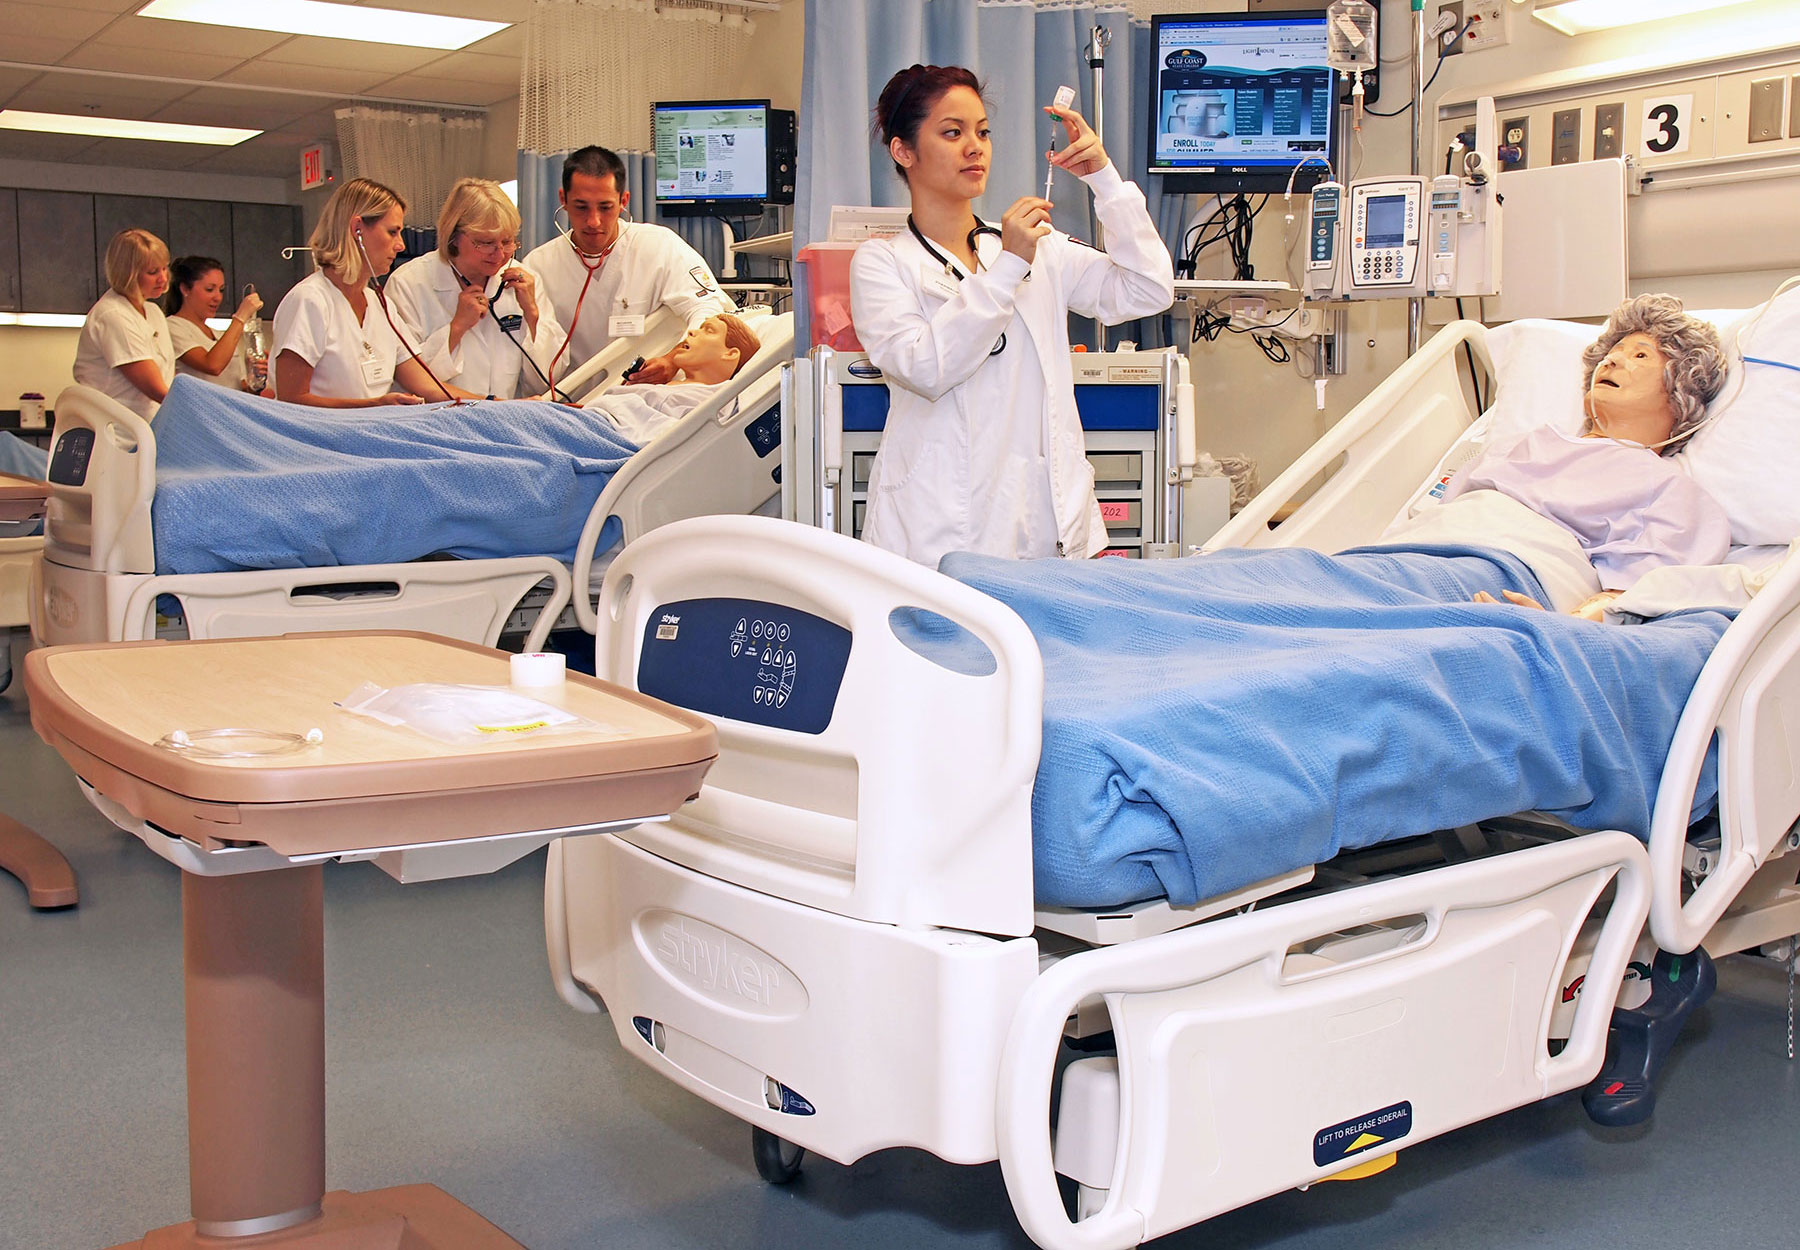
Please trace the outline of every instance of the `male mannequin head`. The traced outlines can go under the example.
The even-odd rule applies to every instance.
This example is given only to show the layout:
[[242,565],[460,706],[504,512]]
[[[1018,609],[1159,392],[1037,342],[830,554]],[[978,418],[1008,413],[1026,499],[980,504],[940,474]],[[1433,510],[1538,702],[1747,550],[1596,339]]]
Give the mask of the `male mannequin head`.
[[760,349],[760,340],[738,316],[719,313],[694,328],[670,353],[668,358],[688,382],[715,385],[731,379],[742,365]]

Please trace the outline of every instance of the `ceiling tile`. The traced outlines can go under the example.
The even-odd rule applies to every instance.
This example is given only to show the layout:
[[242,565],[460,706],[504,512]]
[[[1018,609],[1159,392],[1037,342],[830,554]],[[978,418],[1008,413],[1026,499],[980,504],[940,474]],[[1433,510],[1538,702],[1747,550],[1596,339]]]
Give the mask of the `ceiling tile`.
[[280,63],[378,71],[390,76],[414,71],[443,56],[442,50],[306,36],[300,36],[289,40],[266,55],[267,60]]
[[167,106],[194,89],[188,85],[139,82],[121,79],[67,75],[45,75],[36,83],[19,92],[11,102],[11,107],[42,112],[88,114],[145,118],[151,110]]
[[249,127],[265,131],[277,130],[291,123],[306,112],[312,102],[293,98],[286,104],[272,108],[265,106],[247,107],[243,103],[197,102],[188,97],[155,112],[151,120],[193,125]]
[[287,125],[302,115],[317,111],[324,102],[320,97],[273,91],[260,91],[230,86],[198,87],[178,102],[183,105],[203,106],[240,110],[260,116],[265,115],[287,114],[286,119],[264,128],[277,129]]
[[465,52],[450,55],[416,72],[416,76],[446,79],[462,79],[470,82],[505,85],[517,90],[521,75],[520,58]]
[[224,75],[223,80],[255,85],[260,84],[325,92],[342,92],[348,94],[366,91],[371,86],[389,76],[378,71],[321,68],[278,63],[260,58]]
[[117,14],[131,13],[142,7],[148,0],[69,0],[58,7]]
[[4,107],[8,99],[15,93],[42,77],[37,71],[6,69],[0,68],[0,107]]
[[[194,52],[216,56],[252,57],[277,47],[292,38],[284,34],[133,16],[112,24],[97,40],[108,45],[179,54]],[[180,76],[194,76],[179,68],[181,59],[177,57],[145,58],[156,62],[155,66],[145,65],[146,72],[157,72]]]
[[[186,167],[198,172],[269,177],[296,177],[299,171],[297,149],[257,147],[252,144],[244,144],[212,154],[202,160],[194,162]],[[297,238],[296,243],[305,241]]]
[[422,75],[405,75],[381,83],[373,90],[373,94],[426,101],[484,107],[515,97],[518,93],[518,83],[500,84],[473,82],[466,79],[429,77]]
[[59,135],[30,132],[0,131],[0,158],[51,161],[72,161],[100,142],[92,137]]
[[170,62],[158,58],[154,68],[147,68],[144,50],[140,47],[104,43],[97,40],[90,40],[65,57],[61,63],[67,66],[123,73],[155,73],[175,77],[205,79],[215,78],[242,64],[245,58],[234,55],[209,55],[196,52],[185,52],[178,61]]
[[370,6],[482,20],[521,23],[529,16],[532,5],[531,0],[357,0]]
[[516,25],[471,45],[463,51],[485,54],[503,55],[520,60],[524,55],[526,46],[525,29],[524,25]]
[[4,55],[8,60],[46,64],[52,64],[79,47],[84,40],[71,36],[65,36],[52,32],[34,32],[27,34],[9,34],[4,45]]
[[[55,6],[0,0],[0,30],[24,32],[29,35],[53,35],[65,38],[87,39],[114,21],[114,15],[86,10],[70,10]],[[13,59],[11,38],[7,39],[8,59]]]

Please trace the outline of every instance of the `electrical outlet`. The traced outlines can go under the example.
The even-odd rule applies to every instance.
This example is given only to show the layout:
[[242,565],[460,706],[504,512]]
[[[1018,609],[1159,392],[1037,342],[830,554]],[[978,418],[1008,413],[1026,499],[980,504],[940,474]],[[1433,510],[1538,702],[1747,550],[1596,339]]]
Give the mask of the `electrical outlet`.
[[1437,11],[1440,17],[1446,14],[1452,15],[1454,23],[1449,30],[1439,37],[1441,56],[1457,55],[1464,51],[1461,29],[1465,20],[1463,0],[1443,0],[1439,3]]
[[1527,168],[1529,129],[1528,118],[1522,116],[1504,120],[1500,126],[1500,143],[1499,162],[1503,171]]
[[1509,0],[1468,0],[1465,11],[1470,27],[1461,40],[1462,50],[1472,52],[1504,46],[1509,42]]
[[1620,101],[1596,105],[1594,119],[1593,158],[1597,160],[1616,158],[1623,154],[1624,106]]
[[1579,162],[1581,109],[1577,107],[1558,111],[1553,114],[1552,131],[1552,166]]

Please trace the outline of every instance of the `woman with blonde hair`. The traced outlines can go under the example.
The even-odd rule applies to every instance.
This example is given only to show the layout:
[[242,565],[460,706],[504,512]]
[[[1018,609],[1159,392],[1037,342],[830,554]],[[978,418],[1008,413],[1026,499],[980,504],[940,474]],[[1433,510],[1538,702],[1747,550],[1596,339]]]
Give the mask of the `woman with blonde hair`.
[[549,391],[548,371],[563,333],[547,303],[539,299],[536,277],[514,262],[521,222],[519,211],[496,181],[465,177],[454,184],[437,218],[437,251],[406,263],[395,272],[385,290],[394,308],[420,336],[419,353],[437,377],[475,394],[505,399]]
[[174,355],[164,313],[156,302],[168,289],[170,256],[166,244],[147,230],[133,228],[121,231],[107,244],[105,270],[109,287],[88,313],[80,334],[73,369],[74,381],[101,391],[147,420],[153,418],[168,390],[174,371]]
[[316,271],[289,291],[275,314],[275,395],[283,401],[331,408],[352,408],[469,397],[468,393],[436,381],[414,352],[406,325],[387,308],[371,281],[386,274],[402,250],[405,204],[394,191],[370,179],[355,178],[339,187],[328,202],[309,240]]

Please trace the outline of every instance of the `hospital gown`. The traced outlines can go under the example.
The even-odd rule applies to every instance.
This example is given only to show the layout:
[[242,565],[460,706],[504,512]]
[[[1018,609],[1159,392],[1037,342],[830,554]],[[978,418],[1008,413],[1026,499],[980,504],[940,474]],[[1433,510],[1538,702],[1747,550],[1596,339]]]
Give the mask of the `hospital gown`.
[[1730,525],[1722,506],[1683,473],[1677,458],[1659,456],[1640,447],[1601,437],[1579,437],[1544,426],[1513,442],[1487,452],[1456,474],[1445,487],[1444,503],[1480,490],[1498,491],[1562,526],[1577,538],[1605,589],[1624,590],[1653,568],[1668,565],[1712,565],[1722,562],[1730,546]]
[[584,407],[605,417],[619,434],[642,447],[672,427],[690,412],[708,399],[716,387],[702,383],[677,383],[666,385],[624,385],[605,392],[589,401]]

